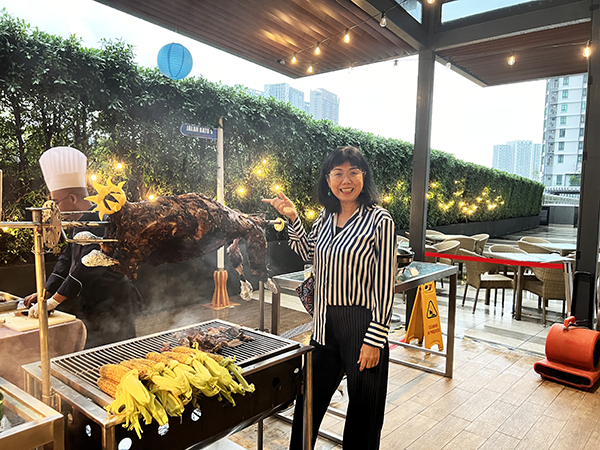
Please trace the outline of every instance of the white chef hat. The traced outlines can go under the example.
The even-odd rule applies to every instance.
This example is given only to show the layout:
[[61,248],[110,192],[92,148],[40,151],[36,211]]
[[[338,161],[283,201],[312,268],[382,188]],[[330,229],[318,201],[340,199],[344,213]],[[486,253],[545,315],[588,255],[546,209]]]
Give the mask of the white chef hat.
[[51,191],[67,188],[86,187],[86,179],[87,157],[80,151],[70,147],[54,147],[44,152],[40,158],[39,161],[47,187]]

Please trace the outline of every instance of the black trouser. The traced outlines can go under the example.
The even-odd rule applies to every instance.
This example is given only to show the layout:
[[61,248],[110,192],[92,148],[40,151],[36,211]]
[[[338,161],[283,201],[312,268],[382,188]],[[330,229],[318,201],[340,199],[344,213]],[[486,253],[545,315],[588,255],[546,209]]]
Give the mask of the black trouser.
[[[317,433],[333,395],[345,373],[347,377],[347,384],[349,399],[343,436],[344,450],[378,450],[380,445],[380,436],[384,418],[389,364],[389,348],[387,344],[381,349],[380,360],[376,367],[359,371],[358,361],[364,337],[372,318],[372,311],[361,307],[339,307],[327,306],[325,345],[320,345],[311,339],[311,343],[315,348],[312,355],[313,367],[313,415],[312,448],[315,444]],[[296,401],[290,446],[290,450],[298,450],[302,449],[303,431],[303,397],[299,396]]]

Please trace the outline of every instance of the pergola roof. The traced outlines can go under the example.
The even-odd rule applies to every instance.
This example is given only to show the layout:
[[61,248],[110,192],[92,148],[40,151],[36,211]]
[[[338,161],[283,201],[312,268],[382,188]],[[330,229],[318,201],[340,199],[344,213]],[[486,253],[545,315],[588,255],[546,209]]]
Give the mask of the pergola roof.
[[[442,4],[454,0],[437,0],[432,6],[422,1],[423,19],[421,24],[393,0],[222,0],[216,1],[182,0],[96,0],[105,4],[213,46],[293,78],[308,76],[307,68],[311,64],[316,74],[408,56],[426,48],[434,49],[439,61],[451,62],[452,68],[481,85],[488,86],[586,72],[587,60],[581,51],[590,37],[589,0],[556,0],[534,1],[444,23],[440,20]],[[351,42],[347,44],[343,41],[344,30],[351,28]],[[387,27],[379,26],[382,11],[386,11]],[[506,62],[511,53],[515,55],[516,63],[510,67]],[[314,53],[314,48],[319,41],[322,52],[317,57]],[[295,65],[290,61],[295,52],[299,61]]]

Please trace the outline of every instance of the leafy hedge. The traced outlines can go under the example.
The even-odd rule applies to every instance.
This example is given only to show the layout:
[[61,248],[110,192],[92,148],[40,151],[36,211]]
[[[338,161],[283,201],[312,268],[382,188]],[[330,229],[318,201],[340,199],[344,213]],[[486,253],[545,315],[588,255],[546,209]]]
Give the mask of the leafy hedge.
[[[132,47],[122,42],[103,42],[100,49],[84,48],[76,37],[64,38],[48,35],[5,13],[0,18],[0,166],[4,172],[6,220],[22,220],[26,206],[37,206],[44,191],[38,160],[44,149],[59,145],[71,145],[86,153],[90,161],[90,170],[101,182],[111,176],[114,181],[127,180],[128,198],[134,202],[151,196],[201,192],[213,197],[216,193],[216,143],[182,136],[178,129],[183,122],[216,127],[219,117],[224,117],[225,200],[228,205],[246,212],[273,214],[260,199],[282,190],[295,201],[302,218],[309,224],[320,210],[313,193],[322,160],[334,147],[351,144],[361,149],[369,161],[382,196],[382,204],[389,209],[399,229],[408,227],[410,210],[410,183],[412,171],[412,144],[320,121],[278,100],[249,95],[242,86],[231,87],[197,78],[174,81],[162,76],[157,69],[140,68],[134,62]],[[543,185],[523,178],[461,161],[450,155],[433,150],[431,160],[428,224],[434,226],[466,221],[479,221],[536,215],[540,211]],[[27,230],[0,234],[0,264],[9,264],[27,257],[31,245]]]

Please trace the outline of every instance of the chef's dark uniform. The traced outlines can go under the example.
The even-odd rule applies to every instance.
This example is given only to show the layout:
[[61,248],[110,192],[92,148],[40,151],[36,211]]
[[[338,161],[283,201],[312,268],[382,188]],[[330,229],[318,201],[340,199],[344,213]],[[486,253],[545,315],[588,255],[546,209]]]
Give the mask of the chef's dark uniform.
[[[57,307],[58,310],[74,314],[83,321],[87,329],[87,339],[85,348],[90,348],[136,337],[134,313],[140,305],[141,299],[139,292],[130,280],[122,274],[105,267],[86,267],[80,260],[93,250],[101,250],[98,244],[84,245],[70,243],[58,260],[45,285],[50,294],[57,293],[68,298]],[[89,231],[100,237],[104,236],[104,227],[73,228],[73,236],[82,231]],[[99,221],[98,213],[88,212],[77,220],[84,221]]]

